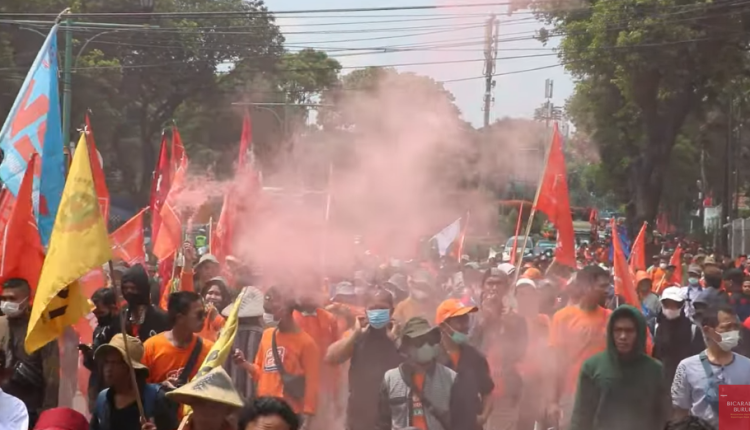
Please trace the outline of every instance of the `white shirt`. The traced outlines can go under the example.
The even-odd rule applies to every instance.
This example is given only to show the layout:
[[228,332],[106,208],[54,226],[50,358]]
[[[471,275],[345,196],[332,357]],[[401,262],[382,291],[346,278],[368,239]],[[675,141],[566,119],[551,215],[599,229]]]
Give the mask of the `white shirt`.
[[0,430],[28,430],[29,418],[26,406],[21,400],[0,390]]

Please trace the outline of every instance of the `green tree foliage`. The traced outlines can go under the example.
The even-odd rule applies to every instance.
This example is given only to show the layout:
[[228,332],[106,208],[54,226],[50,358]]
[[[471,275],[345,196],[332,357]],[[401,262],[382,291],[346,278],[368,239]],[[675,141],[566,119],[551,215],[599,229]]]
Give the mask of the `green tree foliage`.
[[670,166],[677,150],[681,153],[679,160],[694,160],[695,150],[687,148],[695,143],[687,139],[682,146],[679,137],[690,116],[699,112],[701,105],[714,101],[724,87],[738,76],[746,63],[746,7],[729,2],[650,0],[589,0],[576,7],[565,7],[547,2],[537,4],[538,11],[554,28],[547,36],[561,36],[560,58],[576,80],[576,91],[568,106],[568,113],[579,128],[587,132],[600,147],[602,166],[609,173],[600,176],[622,201],[627,203],[629,218],[637,224],[642,220],[653,220],[659,208],[667,177],[688,169]]

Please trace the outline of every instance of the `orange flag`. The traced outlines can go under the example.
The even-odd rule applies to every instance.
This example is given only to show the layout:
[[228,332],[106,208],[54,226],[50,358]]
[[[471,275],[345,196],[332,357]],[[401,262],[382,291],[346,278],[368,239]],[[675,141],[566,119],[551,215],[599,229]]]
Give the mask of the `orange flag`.
[[40,160],[35,152],[30,159],[29,164],[33,168],[27,168],[24,174],[15,203],[3,231],[2,258],[0,262],[0,281],[4,281],[10,278],[22,278],[27,280],[33,292],[36,291],[44,261],[45,256],[33,209],[32,193],[35,168],[39,169]]
[[158,231],[158,235],[155,239],[153,249],[153,253],[159,260],[163,260],[173,254],[179,249],[182,239],[182,224],[175,205],[176,196],[181,192],[184,185],[185,175],[187,167],[187,157],[183,157],[176,172],[167,198],[160,212],[161,220],[161,225]]
[[236,217],[235,208],[232,190],[228,190],[224,197],[221,214],[217,223],[216,228],[212,229],[212,237],[210,238],[211,248],[211,253],[223,264],[227,256],[232,254],[232,249],[231,242],[233,235],[233,224]]
[[143,220],[145,209],[134,216],[109,236],[113,254],[113,256],[122,260],[130,266],[137,264],[145,265],[145,258],[143,228]]
[[682,273],[682,250],[680,245],[678,245],[673,254],[670,260],[670,265],[676,266],[674,272],[670,281],[674,285],[683,286]]
[[96,148],[93,131],[88,114],[85,117],[86,128],[85,132],[89,151],[89,156],[94,184],[101,213],[106,223],[109,219],[110,195],[106,184],[106,180],[102,164],[100,163],[99,154]]
[[248,112],[246,111],[243,118],[243,125],[241,135],[240,145],[238,157],[238,169],[243,169],[247,163],[248,154],[252,151],[251,134],[251,122],[250,117]]
[[[638,309],[642,309],[637,295],[631,272],[624,256],[618,233],[612,235],[613,246],[615,294],[623,298],[626,304],[636,307]],[[613,232],[618,231],[613,217],[611,223]]]
[[172,130],[171,155],[171,174],[173,179],[177,175],[177,171],[180,167],[183,159],[186,159],[186,155],[184,146],[182,142],[180,134],[176,125],[173,125]]
[[632,273],[636,273],[638,271],[647,269],[646,265],[645,246],[647,222],[644,222],[632,246],[629,265]]
[[574,232],[570,207],[565,161],[562,149],[562,138],[556,123],[553,132],[553,137],[543,177],[539,187],[536,209],[546,214],[549,220],[557,228],[557,244],[555,252],[555,260],[561,264],[574,268],[576,267]]

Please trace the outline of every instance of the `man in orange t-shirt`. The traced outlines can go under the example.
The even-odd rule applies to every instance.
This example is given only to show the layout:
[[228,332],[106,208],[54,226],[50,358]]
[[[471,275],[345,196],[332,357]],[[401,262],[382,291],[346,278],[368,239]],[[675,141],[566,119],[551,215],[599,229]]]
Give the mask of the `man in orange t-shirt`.
[[610,284],[610,277],[608,272],[598,266],[592,265],[585,267],[577,273],[575,281],[584,294],[578,305],[568,306],[554,314],[550,331],[550,346],[556,361],[551,396],[551,404],[548,410],[548,417],[557,422],[555,427],[563,430],[569,427],[576,391],[579,372],[584,361],[596,354],[607,350],[606,325],[611,312],[600,305],[605,302]]
[[324,403],[335,402],[335,395],[339,388],[339,367],[324,363],[325,355],[330,345],[339,340],[338,323],[334,315],[318,305],[324,300],[319,294],[309,291],[298,299],[298,310],[293,313],[295,323],[316,342],[320,356],[321,370],[320,374],[321,382],[321,394],[325,394]]
[[[213,344],[211,341],[205,340],[196,335],[202,328],[206,314],[201,297],[196,293],[188,291],[181,291],[170,295],[168,306],[168,314],[173,326],[172,330],[164,332],[147,340],[144,344],[145,350],[142,363],[149,368],[148,383],[160,383],[172,389],[183,385],[195,376]],[[199,348],[200,341],[200,350],[194,363],[184,376],[185,368],[194,349]]]
[[[298,326],[293,315],[296,304],[289,289],[275,286],[267,290],[264,300],[264,311],[274,317],[276,327],[267,328],[263,333],[257,354],[252,364],[247,362],[242,351],[235,350],[233,357],[236,364],[243,367],[251,374],[257,385],[257,397],[265,396],[280,397],[287,401],[296,413],[301,415],[305,428],[309,428],[311,418],[316,414],[318,407],[318,396],[320,384],[320,354],[314,340]],[[296,392],[283,382],[280,370],[281,366],[285,374],[304,377],[304,393]],[[273,340],[274,336],[276,340],[276,353],[274,355]],[[275,355],[279,357],[281,363],[277,363]]]

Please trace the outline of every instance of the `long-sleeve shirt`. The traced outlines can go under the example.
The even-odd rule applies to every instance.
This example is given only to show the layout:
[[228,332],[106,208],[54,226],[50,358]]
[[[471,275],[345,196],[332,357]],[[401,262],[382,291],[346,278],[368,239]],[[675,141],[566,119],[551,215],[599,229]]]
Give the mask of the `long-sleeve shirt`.
[[60,359],[57,342],[53,341],[31,354],[27,354],[24,347],[24,343],[28,327],[28,317],[7,319],[9,332],[6,356],[10,357],[5,364],[5,376],[2,388],[5,392],[22,400],[31,414],[37,414],[46,409],[57,407],[58,402]]

